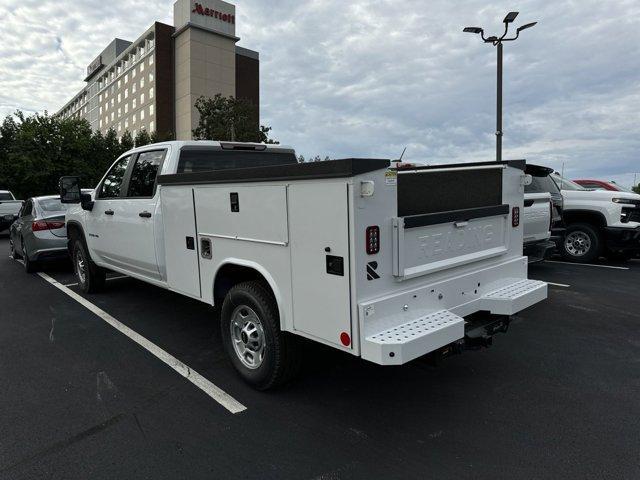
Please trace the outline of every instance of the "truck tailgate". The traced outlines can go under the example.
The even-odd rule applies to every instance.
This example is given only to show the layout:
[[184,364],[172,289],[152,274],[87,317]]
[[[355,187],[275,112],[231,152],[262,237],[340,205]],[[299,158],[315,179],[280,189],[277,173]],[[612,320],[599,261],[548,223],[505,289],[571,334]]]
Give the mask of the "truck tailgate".
[[508,235],[509,205],[503,204],[493,206],[473,208],[440,213],[434,213],[395,218],[393,244],[394,275],[405,279],[427,274],[503,254],[508,250]]

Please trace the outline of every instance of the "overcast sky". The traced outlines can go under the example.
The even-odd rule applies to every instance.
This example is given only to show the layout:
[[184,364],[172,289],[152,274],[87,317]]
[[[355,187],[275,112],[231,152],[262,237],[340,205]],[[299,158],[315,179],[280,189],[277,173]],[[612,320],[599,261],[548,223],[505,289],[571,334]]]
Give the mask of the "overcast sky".
[[[488,33],[501,33],[503,15],[510,10],[521,11],[515,25],[539,21],[516,41],[505,45],[504,124],[504,158],[520,158],[561,169],[563,164],[568,177],[614,178],[631,185],[634,171],[640,175],[640,1],[467,1],[433,0],[342,1],[336,0],[240,0],[236,3],[238,44],[261,52],[261,122],[273,127],[273,137],[307,155],[396,158],[406,145],[405,160],[432,163],[494,159],[495,152],[495,48],[482,44],[476,35],[462,33],[462,26],[483,26]],[[55,112],[82,87],[86,67],[114,37],[133,40],[156,20],[172,24],[172,1],[92,0],[0,0],[3,40],[0,46],[0,114],[5,115],[17,110]]]

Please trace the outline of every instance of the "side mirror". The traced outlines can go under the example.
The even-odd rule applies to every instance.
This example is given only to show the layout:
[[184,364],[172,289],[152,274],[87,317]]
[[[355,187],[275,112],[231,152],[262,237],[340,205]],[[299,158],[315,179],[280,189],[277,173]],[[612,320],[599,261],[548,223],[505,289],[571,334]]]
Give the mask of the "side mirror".
[[81,191],[79,177],[75,176],[62,176],[59,181],[60,197],[61,203],[66,204],[76,204],[81,202]]

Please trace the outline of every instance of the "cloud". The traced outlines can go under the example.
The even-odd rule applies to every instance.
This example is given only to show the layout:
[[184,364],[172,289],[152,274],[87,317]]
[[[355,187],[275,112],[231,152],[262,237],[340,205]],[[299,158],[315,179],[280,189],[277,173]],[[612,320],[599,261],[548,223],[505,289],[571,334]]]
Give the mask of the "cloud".
[[[524,32],[516,42],[505,44],[504,113],[504,155],[564,169],[569,177],[631,178],[640,168],[640,78],[637,71],[640,55],[639,2],[631,1],[600,2],[593,0],[548,2],[543,0],[502,1],[378,0],[237,1],[237,33],[242,39],[239,44],[261,52],[261,113],[263,122],[272,126],[274,136],[306,155],[397,157],[407,145],[406,160],[434,163],[493,159],[495,152],[495,49],[480,42],[478,36],[461,33],[464,25],[483,25],[490,33],[500,33],[503,15],[512,8],[521,12],[516,24],[538,21],[539,25]],[[132,40],[156,20],[172,23],[172,1],[152,0],[143,4],[130,0],[73,2],[62,0],[0,0],[4,39],[15,39],[0,46],[0,113],[7,114],[18,108],[30,111],[56,110],[81,88],[86,66],[115,36]]]

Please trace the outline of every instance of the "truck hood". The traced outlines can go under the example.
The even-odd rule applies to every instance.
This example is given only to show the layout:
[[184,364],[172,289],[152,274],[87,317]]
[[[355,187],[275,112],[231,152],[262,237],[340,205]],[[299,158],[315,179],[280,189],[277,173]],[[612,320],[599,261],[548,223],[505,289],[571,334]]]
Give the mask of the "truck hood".
[[618,191],[590,190],[561,190],[562,196],[568,199],[603,201],[610,201],[614,198],[623,198],[633,200],[640,201],[640,195],[634,193]]

